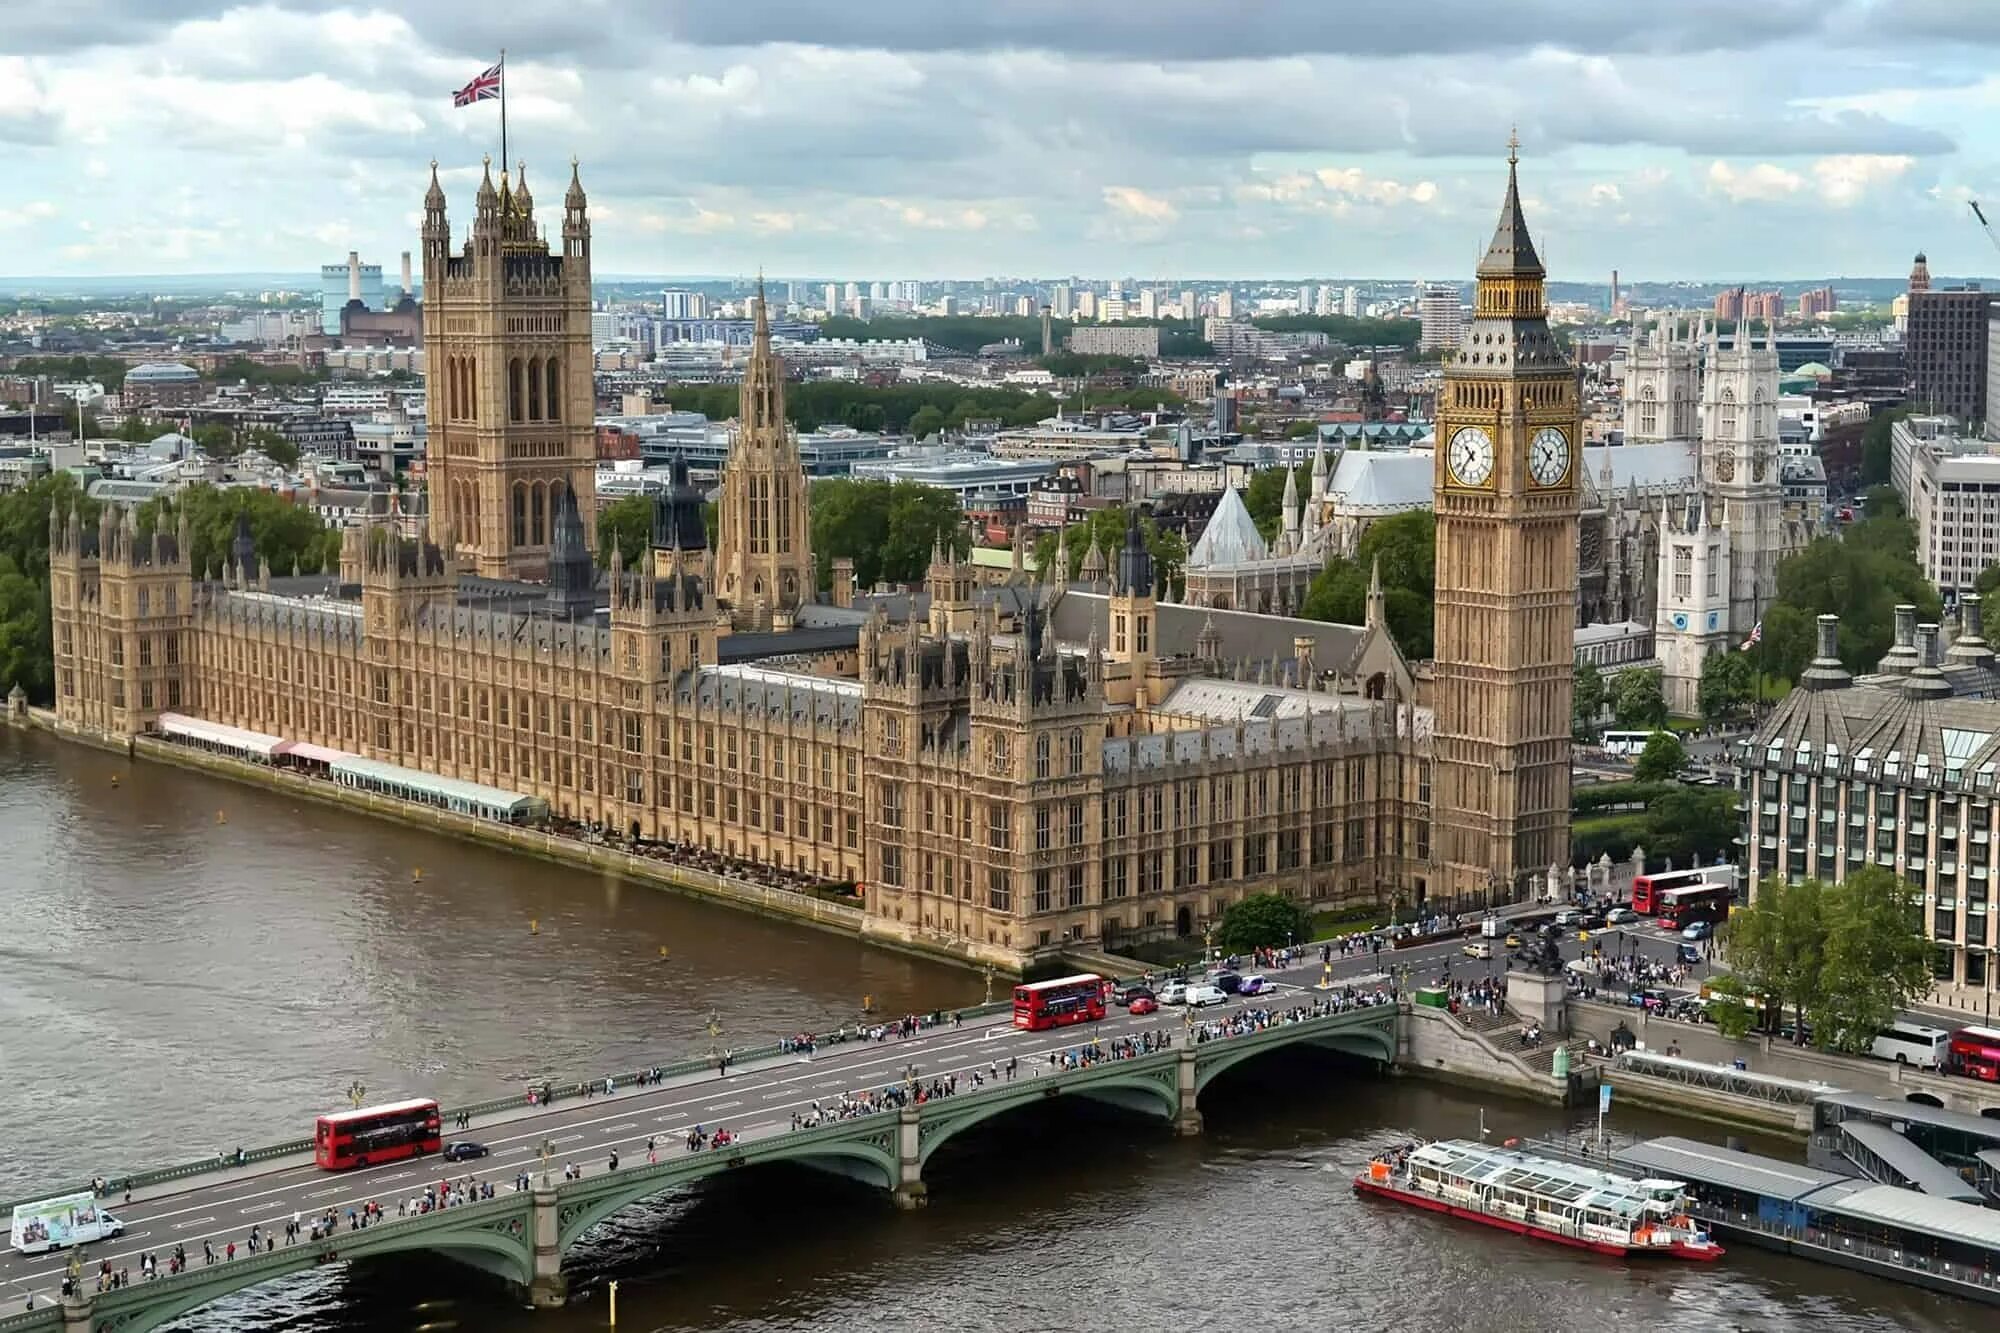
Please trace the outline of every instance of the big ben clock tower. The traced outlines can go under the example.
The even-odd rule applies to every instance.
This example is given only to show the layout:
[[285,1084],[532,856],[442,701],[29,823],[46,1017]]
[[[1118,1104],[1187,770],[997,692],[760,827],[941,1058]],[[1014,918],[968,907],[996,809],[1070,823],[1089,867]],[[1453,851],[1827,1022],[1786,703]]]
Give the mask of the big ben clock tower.
[[1477,270],[1476,308],[1445,375],[1437,416],[1434,482],[1436,523],[1434,896],[1520,895],[1526,875],[1568,862],[1574,630],[1577,614],[1577,566],[1581,416],[1575,371],[1546,326],[1545,273],[1523,220],[1516,181],[1517,141],[1510,140],[1508,184],[1496,232]]

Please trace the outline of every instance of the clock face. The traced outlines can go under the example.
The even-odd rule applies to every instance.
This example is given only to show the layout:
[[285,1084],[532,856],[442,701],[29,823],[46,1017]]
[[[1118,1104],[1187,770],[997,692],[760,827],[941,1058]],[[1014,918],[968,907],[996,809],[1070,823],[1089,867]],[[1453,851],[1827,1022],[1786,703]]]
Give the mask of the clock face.
[[1685,630],[1688,626],[1688,618],[1685,613],[1675,613],[1672,618],[1673,625],[1678,630]]
[[1567,476],[1570,464],[1570,443],[1565,433],[1557,427],[1544,427],[1536,432],[1530,441],[1529,452],[1529,473],[1537,484],[1546,487],[1555,486]]
[[1473,425],[1457,430],[1451,438],[1447,460],[1453,477],[1462,486],[1481,486],[1491,477],[1495,452],[1492,439],[1485,429]]

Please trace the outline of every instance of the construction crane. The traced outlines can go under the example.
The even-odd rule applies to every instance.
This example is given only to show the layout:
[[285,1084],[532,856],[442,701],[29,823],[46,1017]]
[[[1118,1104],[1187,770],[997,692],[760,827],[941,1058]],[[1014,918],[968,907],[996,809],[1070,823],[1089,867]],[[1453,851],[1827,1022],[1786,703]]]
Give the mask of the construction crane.
[[1982,228],[1995,245],[1996,249],[2000,249],[2000,232],[1996,232],[1994,224],[1988,220],[1979,203],[1975,200],[1968,200],[1969,207]]

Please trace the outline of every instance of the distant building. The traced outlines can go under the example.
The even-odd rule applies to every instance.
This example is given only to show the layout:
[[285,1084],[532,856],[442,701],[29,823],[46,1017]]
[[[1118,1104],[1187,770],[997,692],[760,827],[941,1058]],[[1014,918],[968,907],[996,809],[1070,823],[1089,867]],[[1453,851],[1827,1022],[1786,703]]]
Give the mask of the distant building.
[[1419,302],[1420,330],[1419,351],[1455,348],[1460,340],[1463,323],[1462,297],[1457,284],[1431,283],[1424,286]]
[[1798,312],[1801,318],[1812,319],[1833,313],[1838,305],[1832,286],[1823,286],[1801,293],[1798,299]]
[[321,316],[321,333],[336,337],[342,333],[341,312],[350,300],[359,300],[368,310],[381,311],[387,307],[381,266],[377,264],[362,264],[356,252],[351,252],[346,263],[322,265],[320,272]]
[[1160,355],[1159,330],[1157,325],[1143,326],[1110,326],[1080,327],[1073,330],[1069,337],[1069,350],[1080,355],[1108,355],[1152,360]]
[[205,395],[198,371],[184,364],[155,362],[138,365],[127,371],[119,398],[124,408],[176,408],[195,404]]
[[1988,453],[1985,441],[1957,435],[1957,422],[1945,416],[1910,417],[1895,423],[1891,437],[1891,477],[1916,531],[1918,560],[1925,576],[1949,600],[1953,594],[1973,591],[1979,574],[2000,556],[2000,514],[1991,507],[1991,497],[2000,490],[2000,457]]
[[963,506],[974,495],[991,501],[1000,496],[1023,497],[1023,516],[1025,512],[1025,498],[1037,483],[1054,471],[1056,464],[1045,459],[997,457],[983,452],[937,448],[914,448],[901,450],[887,458],[855,462],[851,474],[858,478],[912,482],[953,492]]
[[1947,414],[1964,421],[1984,423],[1986,403],[1987,340],[1993,295],[1973,287],[1942,290],[1912,290],[1905,341],[1910,401],[1924,412]]

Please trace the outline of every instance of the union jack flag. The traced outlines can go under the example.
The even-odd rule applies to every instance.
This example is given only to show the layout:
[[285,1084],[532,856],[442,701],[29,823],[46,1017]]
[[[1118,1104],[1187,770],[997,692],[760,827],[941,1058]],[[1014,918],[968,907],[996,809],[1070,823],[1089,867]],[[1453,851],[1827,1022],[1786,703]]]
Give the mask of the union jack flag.
[[1739,650],[1747,650],[1755,646],[1761,641],[1762,633],[1762,624],[1760,620],[1751,630],[1743,643],[1739,646]]
[[454,107],[465,107],[478,101],[495,99],[501,96],[503,68],[502,64],[495,64],[484,71],[462,88],[454,92]]

